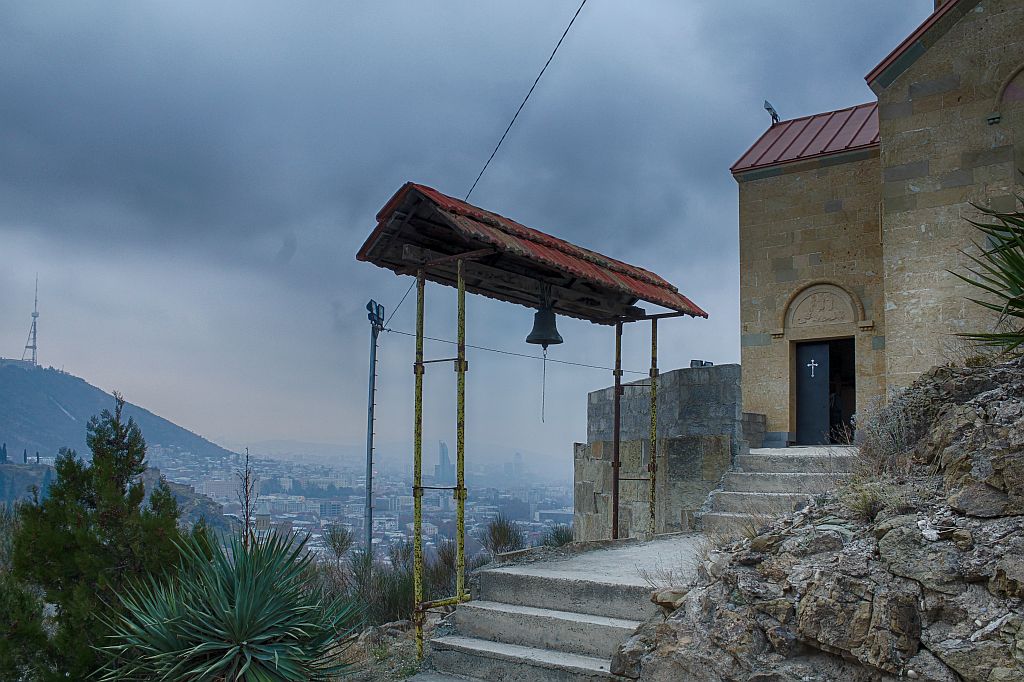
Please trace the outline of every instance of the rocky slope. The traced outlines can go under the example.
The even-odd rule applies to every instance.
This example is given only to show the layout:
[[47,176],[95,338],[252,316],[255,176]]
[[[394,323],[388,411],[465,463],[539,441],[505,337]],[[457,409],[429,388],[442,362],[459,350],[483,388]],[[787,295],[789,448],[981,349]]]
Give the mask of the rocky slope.
[[987,367],[936,369],[924,376],[863,430],[872,436],[863,449],[865,472],[836,493],[764,528],[756,536],[712,552],[702,566],[697,584],[654,595],[668,614],[644,624],[613,659],[613,672],[646,681],[701,682],[857,682],[898,680],[1006,682],[1024,680],[1024,366],[1022,361]]

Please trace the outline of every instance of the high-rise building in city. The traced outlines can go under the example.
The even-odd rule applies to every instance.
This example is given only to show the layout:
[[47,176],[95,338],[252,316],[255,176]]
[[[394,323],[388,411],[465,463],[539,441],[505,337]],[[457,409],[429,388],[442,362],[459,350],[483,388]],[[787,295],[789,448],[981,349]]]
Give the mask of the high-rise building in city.
[[434,477],[436,483],[444,485],[454,485],[456,481],[456,473],[455,466],[451,461],[447,444],[443,441],[439,441],[438,463],[434,469]]

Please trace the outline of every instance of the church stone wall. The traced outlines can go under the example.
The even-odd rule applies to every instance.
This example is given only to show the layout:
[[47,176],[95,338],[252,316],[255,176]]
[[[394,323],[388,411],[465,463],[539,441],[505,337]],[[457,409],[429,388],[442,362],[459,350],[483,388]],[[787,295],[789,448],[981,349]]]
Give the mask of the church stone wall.
[[[848,337],[855,338],[857,397],[858,410],[884,392],[886,332],[884,323],[880,215],[880,170],[877,150],[865,150],[792,165],[753,171],[739,175],[741,362],[743,370],[743,412],[766,414],[767,443],[784,444],[795,430],[792,385],[795,341]],[[812,313],[823,301],[828,304],[829,315]]]
[[[947,359],[956,332],[985,329],[993,323],[992,316],[964,298],[977,292],[946,271],[962,271],[968,261],[962,254],[979,235],[963,218],[978,215],[969,202],[1009,211],[1014,207],[1013,193],[1021,193],[1020,169],[1024,169],[1024,74],[1010,80],[1015,70],[1024,65],[1024,4],[1017,0],[985,0],[975,5],[885,89],[878,84],[892,79],[884,72],[874,86],[879,97],[883,210],[887,384],[894,387],[905,386],[924,370]],[[999,123],[991,126],[987,119],[998,110]]]

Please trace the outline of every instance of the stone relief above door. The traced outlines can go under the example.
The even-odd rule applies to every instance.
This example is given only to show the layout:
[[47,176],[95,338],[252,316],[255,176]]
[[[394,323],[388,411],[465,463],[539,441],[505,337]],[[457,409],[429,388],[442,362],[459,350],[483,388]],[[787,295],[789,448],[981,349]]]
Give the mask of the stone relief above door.
[[810,287],[804,290],[790,305],[790,314],[787,326],[798,327],[827,324],[850,323],[855,322],[855,312],[849,295],[843,290],[832,285],[822,284]]
[[864,330],[873,328],[873,322],[865,320],[863,305],[855,294],[837,283],[826,281],[817,281],[806,284],[792,293],[783,311],[779,326],[771,335],[775,338],[781,338],[789,333],[801,336],[813,335],[818,327],[832,328],[847,327],[856,330]]

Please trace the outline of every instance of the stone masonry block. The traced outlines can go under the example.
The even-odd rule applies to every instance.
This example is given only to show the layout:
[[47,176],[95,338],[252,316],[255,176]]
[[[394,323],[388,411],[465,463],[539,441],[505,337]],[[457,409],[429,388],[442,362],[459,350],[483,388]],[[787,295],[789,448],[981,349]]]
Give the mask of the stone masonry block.
[[961,81],[959,74],[949,74],[941,77],[923,81],[913,82],[909,85],[909,96],[911,100],[916,98],[948,92],[959,88]]
[[643,441],[637,440],[631,440],[629,441],[623,441],[620,445],[620,462],[621,464],[620,475],[625,476],[636,476],[642,469]]
[[705,437],[702,444],[702,480],[712,482],[717,482],[731,465],[732,459],[731,437],[726,435],[713,435]]
[[913,103],[908,101],[896,102],[884,104],[880,103],[879,112],[880,120],[885,121],[906,117],[913,114]]
[[674,481],[702,479],[703,469],[703,453],[702,442],[708,436],[692,435],[676,438],[671,438],[666,440],[664,448],[667,471],[665,472],[669,479]]
[[574,487],[574,496],[575,504],[574,515],[585,514],[591,514],[596,512],[596,508],[594,504],[594,487],[592,482],[576,480]]
[[941,186],[943,189],[973,185],[975,183],[973,170],[969,169],[958,169],[945,174],[941,177]]
[[907,196],[894,197],[885,199],[884,204],[884,212],[887,214],[903,212],[912,210],[917,207],[917,197],[914,195],[905,195]]
[[1013,160],[1013,145],[1005,145],[998,147],[977,151],[964,152],[962,155],[962,166],[966,168],[973,168],[1009,162]]
[[924,177],[929,174],[929,160],[923,160],[889,167],[884,169],[883,174],[883,178],[885,182],[892,182],[917,178]]

